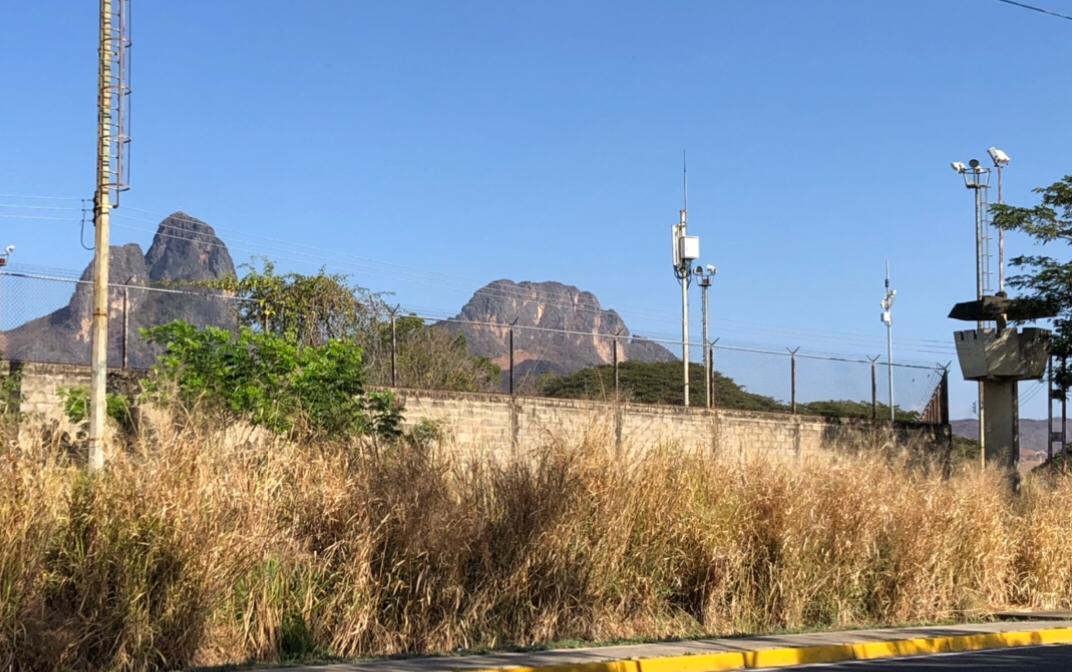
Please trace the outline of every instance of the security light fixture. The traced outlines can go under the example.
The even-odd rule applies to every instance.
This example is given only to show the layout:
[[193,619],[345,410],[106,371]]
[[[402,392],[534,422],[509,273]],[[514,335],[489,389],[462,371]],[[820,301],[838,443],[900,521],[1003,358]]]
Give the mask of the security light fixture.
[[5,255],[9,255],[13,253],[16,249],[15,245],[8,245],[5,249],[4,251]]
[[962,174],[966,172],[967,168],[963,162],[956,161],[958,162],[951,162],[950,166],[956,173]]
[[1010,161],[1010,157],[1003,151],[995,147],[990,147],[987,151],[993,162],[996,167],[1006,166]]

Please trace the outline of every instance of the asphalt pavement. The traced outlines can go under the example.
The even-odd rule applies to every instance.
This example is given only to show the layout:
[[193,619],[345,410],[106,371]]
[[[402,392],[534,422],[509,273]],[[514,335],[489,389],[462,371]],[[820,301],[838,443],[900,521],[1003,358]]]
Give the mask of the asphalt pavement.
[[991,670],[1001,672],[1026,671],[1045,672],[1066,672],[1072,670],[1072,646],[1054,645],[1050,646],[1025,647],[907,658],[814,665],[778,669],[798,671],[808,670],[828,672],[838,671],[855,672],[948,672],[967,670]]

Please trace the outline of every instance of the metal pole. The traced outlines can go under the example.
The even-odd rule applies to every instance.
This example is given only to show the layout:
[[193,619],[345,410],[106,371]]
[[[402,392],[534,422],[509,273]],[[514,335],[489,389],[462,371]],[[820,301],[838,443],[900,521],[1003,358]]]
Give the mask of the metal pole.
[[797,395],[797,373],[796,354],[799,349],[799,345],[796,349],[789,350],[791,358],[791,405],[790,403],[791,413],[796,414],[797,410],[797,403],[796,399]]
[[1053,360],[1051,356],[1047,363],[1047,395],[1048,401],[1047,405],[1048,409],[1047,436],[1047,458],[1052,460],[1053,456],[1053,445],[1054,433],[1052,425],[1053,423],[1053,401],[1054,395],[1053,382]]
[[122,368],[125,372],[128,368],[128,345],[129,323],[129,286],[124,284],[123,291],[122,302],[123,318],[122,337],[121,341],[122,347]]
[[[1005,279],[1004,275],[1005,269],[1005,244],[1004,229],[998,229],[998,292],[1004,292]],[[997,177],[997,200],[998,204],[1003,204],[1003,167],[1000,163],[996,165]]]
[[112,81],[113,21],[112,0],[100,0],[98,95],[97,183],[94,204],[95,245],[94,268],[94,285],[91,348],[91,380],[88,437],[88,468],[95,471],[103,469],[105,461],[104,448],[106,412],[107,345],[108,337],[109,215],[110,210],[109,187],[111,173]]
[[[1061,392],[1061,447],[1062,455],[1065,451],[1067,446],[1067,392],[1062,389]],[[1065,374],[1067,370],[1067,358],[1062,358],[1061,369],[1062,379],[1066,379]]]
[[949,404],[949,370],[947,365],[942,370],[940,393],[940,407],[939,411],[940,419],[940,424],[946,425],[950,424]]
[[515,393],[514,357],[514,328],[512,324],[509,330],[509,392],[512,397]]
[[894,389],[893,377],[892,331],[892,318],[887,325],[887,358],[888,380],[888,397],[890,417],[891,422],[895,420]]
[[[975,197],[976,248],[977,300],[981,301],[984,293],[983,240],[984,235],[982,213],[983,206],[982,193],[982,186],[980,182],[980,173],[975,172],[973,176]],[[980,467],[985,468],[986,459],[985,454],[985,410],[984,387],[983,381],[978,381],[977,386],[978,441],[980,449]],[[981,338],[984,330],[985,324],[981,319],[977,324],[977,330]]]
[[680,279],[682,294],[682,348],[683,370],[683,403],[687,408],[690,404],[689,385],[689,346],[688,323],[688,297],[687,293],[688,285],[688,275]]
[[708,347],[708,352],[709,370],[708,375],[711,392],[709,406],[710,408],[714,408],[716,401],[716,394],[717,390],[716,385],[717,379],[716,379],[714,359],[715,353],[715,345],[718,339],[714,340],[716,341],[710,343]]
[[708,297],[710,285],[710,279],[706,277],[701,279],[702,297],[702,340],[704,351],[703,359],[705,378],[705,404],[708,409],[712,404],[712,387],[709,348]]
[[620,400],[619,360],[619,337],[616,333],[613,340],[613,356],[614,398],[616,402]]
[[873,359],[869,358],[870,362],[871,392],[871,420],[877,420],[877,381],[876,362],[878,358],[877,356]]
[[396,315],[395,311],[390,311],[390,318],[391,342],[391,386],[397,388],[398,384],[397,377],[397,342]]

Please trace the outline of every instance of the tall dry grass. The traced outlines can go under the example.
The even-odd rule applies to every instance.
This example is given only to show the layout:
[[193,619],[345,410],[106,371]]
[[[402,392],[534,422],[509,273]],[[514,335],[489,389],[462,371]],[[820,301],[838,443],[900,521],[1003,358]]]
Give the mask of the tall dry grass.
[[101,475],[84,474],[59,447],[27,437],[0,452],[0,667],[21,670],[84,669],[141,670],[314,655],[357,656],[541,644],[564,638],[589,640],[762,632],[776,629],[945,620],[979,614],[994,605],[1069,606],[1072,598],[1072,479],[1028,480],[1020,497],[1007,496],[997,475],[967,472],[950,477],[890,457],[816,456],[802,460],[730,460],[672,449],[615,456],[596,437],[575,445],[536,446],[514,458],[466,460],[412,441],[390,446],[299,445],[263,437],[238,442],[234,433],[187,425],[143,437]]

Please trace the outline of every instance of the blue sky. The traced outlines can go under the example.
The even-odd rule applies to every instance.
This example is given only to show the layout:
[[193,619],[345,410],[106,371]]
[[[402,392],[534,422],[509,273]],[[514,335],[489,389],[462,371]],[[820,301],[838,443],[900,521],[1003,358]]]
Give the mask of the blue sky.
[[[276,257],[287,270],[310,271],[323,264],[377,290],[393,291],[402,305],[453,314],[477,287],[493,279],[558,280],[592,291],[639,333],[672,335],[677,331],[678,288],[669,268],[668,234],[681,202],[681,150],[688,149],[690,232],[701,236],[704,260],[720,267],[712,297],[714,333],[725,342],[854,354],[881,354],[885,332],[878,318],[884,260],[891,260],[898,297],[895,313],[896,359],[923,362],[952,360],[950,306],[974,295],[971,198],[947,163],[979,156],[993,143],[1014,157],[1007,174],[1007,201],[1030,202],[1029,190],[1072,172],[1067,66],[1072,60],[1072,23],[988,0],[877,2],[327,2],[288,3],[269,1],[134,3],[133,189],[125,196],[112,241],[148,243],[159,217],[179,208],[215,225],[239,262],[255,254]],[[0,194],[90,197],[94,179],[96,3],[39,0],[14,7],[0,52],[7,93],[0,107]],[[78,242],[78,222],[0,218],[0,244],[16,243],[19,264],[81,269],[90,259]],[[953,391],[953,415],[968,416],[974,388],[960,383]],[[76,208],[77,201],[0,197],[1,203]],[[77,211],[4,208],[0,213],[78,218]],[[1010,253],[1031,251],[1030,242],[1012,237]],[[1054,10],[1072,10],[1068,0],[1045,0]],[[1024,415],[1046,414],[1040,398]]]

